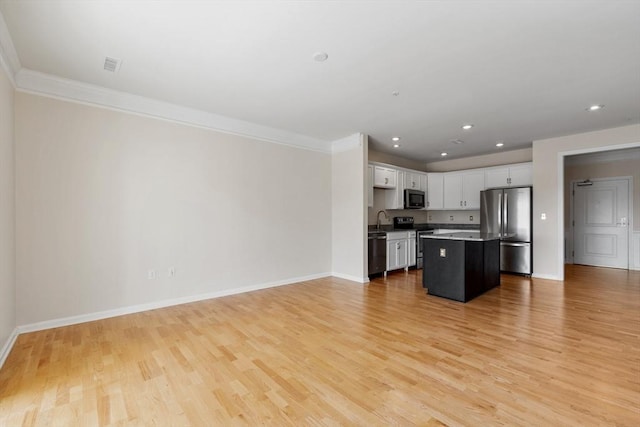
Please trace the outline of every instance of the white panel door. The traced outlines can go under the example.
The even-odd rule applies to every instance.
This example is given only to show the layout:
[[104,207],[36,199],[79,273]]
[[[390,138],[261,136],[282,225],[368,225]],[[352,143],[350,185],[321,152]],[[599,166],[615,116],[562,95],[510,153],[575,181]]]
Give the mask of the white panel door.
[[628,260],[629,182],[625,179],[609,180],[593,181],[591,185],[585,185],[581,183],[574,184],[574,263],[579,264],[619,268],[628,268]]

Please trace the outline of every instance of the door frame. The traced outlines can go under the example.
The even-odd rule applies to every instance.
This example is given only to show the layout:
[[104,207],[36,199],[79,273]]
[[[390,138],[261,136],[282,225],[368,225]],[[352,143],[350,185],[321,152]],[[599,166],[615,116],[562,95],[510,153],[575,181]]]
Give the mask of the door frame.
[[[619,177],[587,178],[592,182],[598,182],[618,180],[625,180],[628,184],[628,224],[627,228],[628,240],[627,265],[626,269],[629,270],[632,264],[631,262],[633,251],[633,217],[634,213],[633,208],[633,177],[629,176],[623,176]],[[570,201],[569,206],[570,210],[569,223],[569,230],[568,237],[566,244],[566,248],[565,263],[570,264],[574,264],[574,246],[575,234],[574,217],[575,213],[574,200],[574,190],[576,184],[584,182],[584,180],[574,180],[570,181],[569,194]]]

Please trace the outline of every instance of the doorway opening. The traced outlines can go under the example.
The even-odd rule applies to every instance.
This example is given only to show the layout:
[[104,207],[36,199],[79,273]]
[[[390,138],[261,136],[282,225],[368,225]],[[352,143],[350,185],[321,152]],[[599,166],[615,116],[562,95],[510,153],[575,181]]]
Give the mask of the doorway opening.
[[585,265],[628,269],[631,237],[630,232],[630,204],[632,181],[631,177],[614,177],[610,178],[576,181],[571,182],[571,222],[570,227],[572,238],[572,263]]
[[640,235],[634,228],[640,224],[638,220],[640,199],[638,180],[640,172],[640,147],[564,156],[564,202],[565,246],[564,259],[567,264],[578,264],[626,269],[637,269],[637,259],[640,252],[638,246]]

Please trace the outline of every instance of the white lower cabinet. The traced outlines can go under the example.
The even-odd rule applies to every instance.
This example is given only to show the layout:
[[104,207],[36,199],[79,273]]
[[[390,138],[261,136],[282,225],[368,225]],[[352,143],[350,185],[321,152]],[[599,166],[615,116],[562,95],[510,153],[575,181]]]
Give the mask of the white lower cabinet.
[[409,250],[409,241],[407,232],[389,232],[387,235],[387,266],[386,270],[389,271],[408,267],[409,257],[408,248]]
[[411,267],[415,266],[417,262],[416,243],[416,231],[409,231],[408,234],[408,241],[407,239],[408,245],[408,266]]

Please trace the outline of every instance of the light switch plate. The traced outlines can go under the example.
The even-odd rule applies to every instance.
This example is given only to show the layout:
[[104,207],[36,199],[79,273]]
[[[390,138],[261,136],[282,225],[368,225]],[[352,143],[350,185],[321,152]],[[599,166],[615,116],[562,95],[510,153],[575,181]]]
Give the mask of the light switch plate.
[[440,257],[446,257],[446,249],[444,248],[440,248]]

